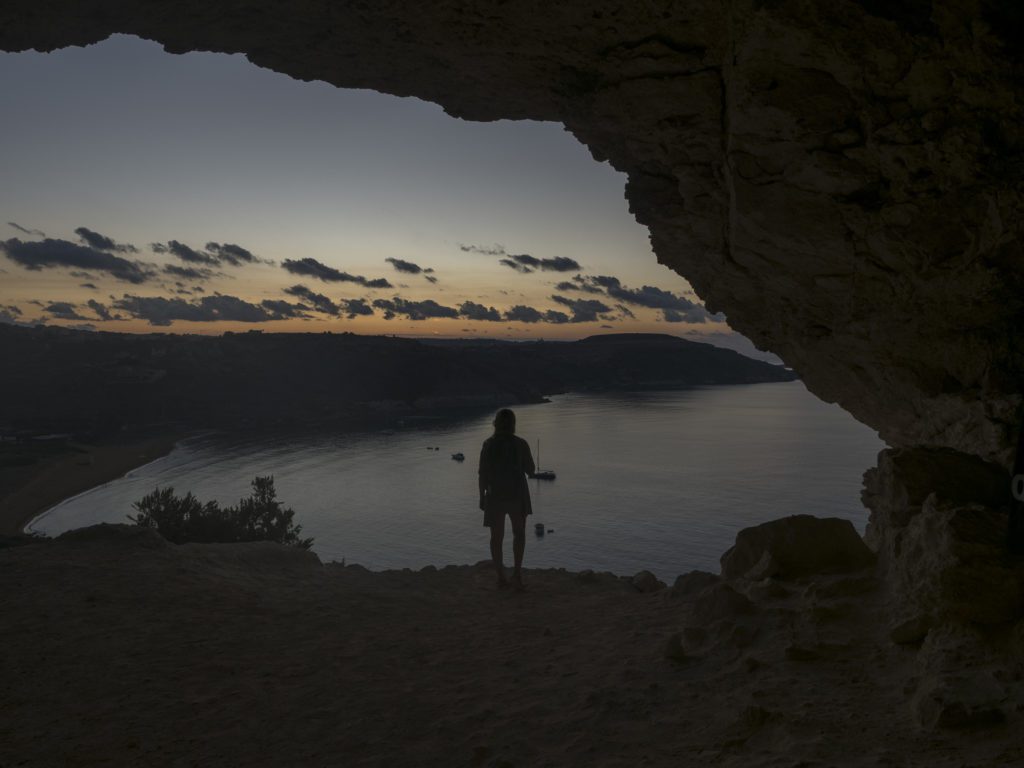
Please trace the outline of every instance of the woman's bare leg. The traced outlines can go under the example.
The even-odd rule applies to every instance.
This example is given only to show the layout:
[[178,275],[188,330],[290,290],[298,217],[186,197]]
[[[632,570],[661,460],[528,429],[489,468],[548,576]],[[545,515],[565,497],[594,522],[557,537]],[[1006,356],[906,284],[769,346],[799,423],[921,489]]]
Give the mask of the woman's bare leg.
[[495,515],[497,519],[492,521],[490,528],[490,549],[493,563],[497,573],[499,587],[504,586],[507,582],[503,565],[503,555],[504,515],[499,516]]
[[526,521],[526,516],[522,514],[510,515],[513,533],[513,544],[514,564],[513,583],[519,588],[523,587],[522,575],[521,571],[525,548],[525,543],[526,537],[525,533]]

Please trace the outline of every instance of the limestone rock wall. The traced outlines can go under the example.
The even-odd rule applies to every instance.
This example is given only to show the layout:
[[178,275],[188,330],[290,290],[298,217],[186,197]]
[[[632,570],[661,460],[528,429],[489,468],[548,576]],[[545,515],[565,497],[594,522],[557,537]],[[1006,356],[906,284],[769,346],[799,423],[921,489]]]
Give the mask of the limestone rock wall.
[[944,446],[1009,465],[1023,378],[1020,320],[1024,306],[1024,260],[1020,244],[1023,154],[1020,66],[1005,38],[1020,14],[1001,0],[751,0],[672,2],[563,2],[469,0],[342,2],[335,0],[182,0],[174,4],[140,0],[9,0],[0,11],[0,49],[11,51],[88,44],[118,31],[157,40],[172,52],[203,50],[245,53],[254,63],[299,78],[428,99],[467,119],[525,118],[560,121],[598,157],[628,174],[627,196],[636,218],[648,226],[658,259],[689,279],[711,309],[726,313],[732,326],[781,356],[819,397],[837,402],[896,446]]
[[1009,476],[999,465],[948,449],[908,448],[882,451],[877,467],[865,475],[864,503],[872,510],[866,538],[869,545],[877,552],[880,570],[887,586],[893,640],[903,643],[917,643],[935,627],[951,623],[986,627],[1011,624],[1024,618],[1024,562],[1006,556],[1007,516],[1010,503]]

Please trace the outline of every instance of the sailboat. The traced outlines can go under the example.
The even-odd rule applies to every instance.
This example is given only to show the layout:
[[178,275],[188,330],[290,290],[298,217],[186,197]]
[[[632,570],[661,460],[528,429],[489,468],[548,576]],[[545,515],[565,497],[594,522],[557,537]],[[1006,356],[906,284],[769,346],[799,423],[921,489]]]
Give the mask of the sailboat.
[[537,441],[537,464],[535,472],[532,476],[533,479],[542,480],[554,480],[556,476],[555,472],[551,470],[542,470],[540,467],[540,455],[539,438]]

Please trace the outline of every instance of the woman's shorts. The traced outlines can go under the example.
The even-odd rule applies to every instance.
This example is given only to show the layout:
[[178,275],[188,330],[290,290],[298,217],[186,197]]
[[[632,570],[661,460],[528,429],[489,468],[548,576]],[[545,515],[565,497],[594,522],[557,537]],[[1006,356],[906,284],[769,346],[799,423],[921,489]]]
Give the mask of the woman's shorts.
[[504,501],[489,502],[487,508],[484,512],[483,526],[487,527],[491,527],[507,515],[514,518],[523,514],[523,505],[520,500]]

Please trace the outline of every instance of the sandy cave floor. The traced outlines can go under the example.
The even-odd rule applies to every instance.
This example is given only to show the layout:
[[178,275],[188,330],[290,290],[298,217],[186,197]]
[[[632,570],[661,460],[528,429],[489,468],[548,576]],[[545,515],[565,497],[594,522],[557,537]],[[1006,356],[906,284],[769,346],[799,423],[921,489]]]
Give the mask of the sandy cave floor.
[[[865,579],[836,577],[813,584],[775,585],[756,594],[754,611],[737,613],[719,601],[701,605],[665,590],[644,595],[611,575],[588,578],[558,570],[528,571],[528,593],[496,592],[491,569],[479,566],[373,573],[358,567],[320,566],[312,556],[273,545],[168,545],[156,536],[134,534],[0,549],[0,766],[11,766],[880,766],[1024,765],[1024,746],[1017,722],[979,732],[922,733],[913,722],[905,695],[915,652],[886,642],[875,592],[864,592]],[[665,658],[666,641],[686,627],[682,660]]]

